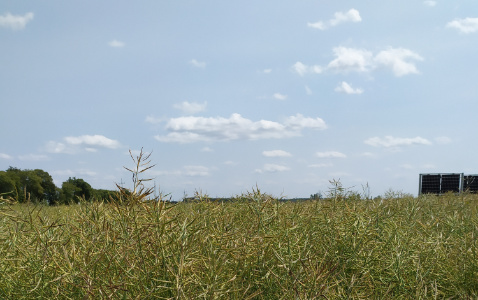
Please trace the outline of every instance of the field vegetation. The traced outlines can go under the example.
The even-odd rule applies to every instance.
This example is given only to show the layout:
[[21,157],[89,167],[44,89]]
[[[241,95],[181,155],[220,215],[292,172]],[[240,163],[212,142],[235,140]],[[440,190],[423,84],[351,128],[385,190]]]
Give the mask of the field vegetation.
[[7,299],[63,298],[168,299],[326,299],[349,298],[355,299],[392,298],[412,299],[444,298],[476,298],[478,294],[478,263],[476,238],[478,221],[476,196],[471,194],[393,198],[370,200],[339,198],[298,202],[282,202],[256,189],[229,202],[212,202],[200,196],[196,202],[170,204],[164,201],[152,201],[130,204],[87,202],[66,206],[49,206],[29,204],[2,205],[0,216],[0,297]]
[[76,204],[50,206],[40,203],[8,203],[0,204],[0,298],[5,299],[436,299],[474,299],[478,297],[478,259],[477,255],[478,197],[473,194],[426,195],[418,197],[390,191],[376,199],[343,188],[339,181],[331,181],[331,189],[325,198],[319,197],[306,201],[282,201],[255,188],[228,201],[213,201],[199,192],[189,202],[171,203],[160,197],[149,201],[152,189],[145,189],[140,174],[149,167],[143,157],[139,156],[130,170],[135,176],[134,187],[130,190],[119,187],[115,196],[103,201],[86,201],[83,196]]

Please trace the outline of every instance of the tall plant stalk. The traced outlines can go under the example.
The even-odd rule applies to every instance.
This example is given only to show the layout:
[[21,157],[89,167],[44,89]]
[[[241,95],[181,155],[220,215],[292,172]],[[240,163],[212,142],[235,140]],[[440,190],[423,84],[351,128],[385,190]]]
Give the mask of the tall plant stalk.
[[141,202],[148,199],[149,196],[154,193],[154,187],[145,188],[144,182],[154,180],[151,178],[141,178],[140,174],[154,167],[155,164],[151,165],[150,155],[151,157],[152,152],[147,154],[143,152],[143,148],[142,147],[138,156],[134,157],[131,150],[129,150],[130,155],[134,163],[134,168],[131,169],[124,166],[125,169],[132,173],[133,189],[131,190],[123,187],[116,183],[116,185],[119,191],[121,201],[125,201],[133,205]]

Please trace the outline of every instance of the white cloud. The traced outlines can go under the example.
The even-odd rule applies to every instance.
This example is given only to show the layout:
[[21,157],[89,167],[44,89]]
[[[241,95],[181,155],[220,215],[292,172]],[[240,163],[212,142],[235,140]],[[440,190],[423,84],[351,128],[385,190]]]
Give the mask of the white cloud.
[[340,85],[335,88],[336,93],[337,92],[340,92],[348,94],[362,94],[363,92],[363,90],[359,88],[353,89],[347,82],[343,81]]
[[115,149],[119,147],[120,147],[120,143],[118,141],[110,139],[102,135],[81,135],[83,136],[73,137],[65,137],[64,139],[68,144],[73,145],[80,145],[93,146],[105,148]]
[[13,159],[13,157],[9,155],[4,153],[0,153],[0,159],[4,159],[9,160]]
[[378,64],[383,66],[390,67],[395,75],[399,77],[409,74],[418,74],[419,72],[414,64],[406,60],[410,60],[421,61],[424,59],[421,56],[415,53],[410,50],[402,48],[390,48],[390,49],[379,52],[374,59]]
[[364,141],[364,143],[375,147],[383,147],[387,148],[404,146],[419,145],[431,145],[431,142],[426,139],[423,138],[418,136],[414,138],[401,138],[390,136],[385,136],[385,138],[375,137],[370,138]]
[[316,155],[317,157],[322,158],[344,158],[348,157],[344,154],[340,152],[334,151],[329,151],[325,152],[317,152]]
[[321,30],[325,30],[327,28],[326,24],[322,21],[320,21],[313,23],[309,22],[308,21],[307,26],[310,27]]
[[185,102],[183,102],[179,104],[174,104],[174,108],[182,111],[183,113],[188,114],[195,114],[206,110],[207,102],[202,103],[183,101]]
[[68,148],[66,144],[61,142],[52,141],[48,141],[46,145],[46,151],[52,153],[74,153],[74,149],[70,148]]
[[361,22],[362,20],[359,11],[355,9],[350,9],[349,11],[345,12],[338,12],[334,13],[334,18],[329,20],[330,21],[323,22],[325,21],[319,21],[314,23],[310,23],[306,24],[310,27],[321,30],[326,30],[327,28],[336,26],[342,23],[349,22]]
[[279,93],[275,93],[273,96],[274,99],[281,100],[285,100],[287,99],[287,95],[284,95]]
[[9,13],[3,14],[5,15],[0,15],[0,27],[4,27],[9,28],[13,30],[19,30],[24,29],[28,22],[29,22],[34,19],[34,15],[31,11],[22,16],[20,15],[13,15]]
[[450,28],[454,28],[461,32],[466,34],[471,33],[478,31],[478,18],[465,18],[463,19],[457,19],[453,21],[448,22],[446,26],[446,27]]
[[201,152],[214,152],[214,150],[212,148],[208,147],[203,147],[201,150]]
[[325,123],[322,119],[305,117],[299,114],[289,117],[282,123],[267,120],[253,121],[245,118],[236,113],[227,118],[219,117],[196,117],[192,116],[175,118],[170,119],[166,125],[166,129],[170,132],[165,136],[158,135],[154,137],[161,142],[168,142],[187,143],[203,141],[225,141],[246,139],[247,140],[291,138],[289,137],[300,136],[303,129],[311,129],[322,130],[327,127]]
[[330,25],[335,26],[341,23],[348,22],[361,22],[362,20],[360,16],[359,11],[355,9],[351,9],[345,13],[341,12],[336,12],[334,15],[334,19],[330,20]]
[[262,72],[265,74],[270,74],[272,71],[272,69],[264,69]]
[[125,43],[117,40],[115,39],[111,41],[107,44],[111,47],[117,48],[121,48],[125,46]]
[[340,72],[348,72],[352,71],[361,72],[366,72],[370,71],[373,67],[373,63],[372,59],[373,55],[372,52],[366,50],[353,48],[339,47],[335,47],[333,51],[336,58],[329,63],[327,67],[329,69]]
[[323,72],[323,68],[317,65],[308,66],[304,64],[301,62],[296,62],[292,67],[293,70],[301,76],[303,76],[310,73],[311,74],[319,74]]
[[102,135],[83,135],[78,137],[71,136],[63,138],[63,142],[59,142],[53,141],[48,142],[46,146],[46,150],[51,153],[67,153],[71,154],[76,152],[81,149],[90,152],[96,152],[97,148],[101,148],[118,149],[121,145],[118,141],[110,139]]
[[262,173],[267,172],[271,173],[287,171],[291,169],[290,168],[286,166],[275,164],[265,164],[262,169],[256,169],[255,172],[258,173]]
[[381,51],[376,55],[374,56],[372,52],[364,49],[337,47],[332,49],[336,58],[328,64],[327,69],[332,71],[348,73],[349,72],[369,72],[379,67],[389,68],[393,71],[394,75],[398,77],[410,74],[418,74],[419,72],[417,68],[412,61],[422,61],[423,59],[420,55],[408,49],[402,48],[391,48]]
[[286,119],[285,124],[288,127],[295,130],[300,130],[306,128],[321,130],[326,129],[327,127],[324,121],[320,118],[316,118],[304,117],[304,116],[300,114],[296,114],[295,116],[291,116]]
[[189,63],[193,66],[199,68],[204,68],[206,67],[206,63],[204,62],[199,61],[195,59],[192,59]]
[[264,151],[262,152],[263,156],[270,157],[291,157],[292,155],[292,154],[283,150],[271,150],[269,151]]
[[423,2],[425,3],[424,4],[428,6],[432,7],[436,6],[436,1],[428,0]]

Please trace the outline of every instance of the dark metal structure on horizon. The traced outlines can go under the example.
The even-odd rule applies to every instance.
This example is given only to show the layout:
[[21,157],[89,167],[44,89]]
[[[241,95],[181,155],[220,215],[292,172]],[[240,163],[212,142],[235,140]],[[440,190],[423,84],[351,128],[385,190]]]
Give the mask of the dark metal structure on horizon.
[[448,192],[459,193],[466,191],[474,193],[478,193],[478,175],[465,175],[462,173],[435,173],[431,174],[420,174],[419,181],[419,195],[424,194],[443,194]]

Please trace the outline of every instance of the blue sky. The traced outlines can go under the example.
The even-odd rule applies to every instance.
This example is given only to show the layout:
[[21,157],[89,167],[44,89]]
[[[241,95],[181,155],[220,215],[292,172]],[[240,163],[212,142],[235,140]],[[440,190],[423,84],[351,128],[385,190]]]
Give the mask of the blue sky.
[[176,200],[197,190],[212,196],[230,196],[249,191],[257,185],[263,191],[277,196],[306,197],[319,191],[326,192],[332,179],[340,179],[344,186],[360,191],[367,182],[374,197],[390,189],[417,194],[419,173],[452,172],[478,173],[476,127],[477,95],[478,6],[475,1],[366,1],[179,1],[27,1],[4,1],[0,7],[0,168],[42,169],[50,173],[58,187],[69,177],[82,178],[96,188],[114,189],[116,181],[131,185],[131,178],[123,166],[131,167],[130,148],[136,155],[141,147],[153,153],[151,157],[156,166],[149,172],[164,193],[170,193]]

